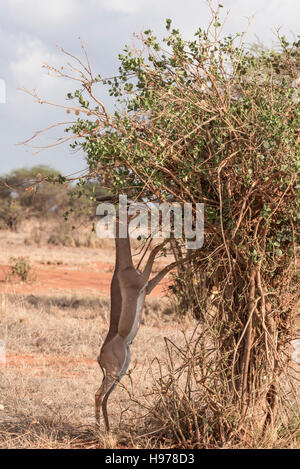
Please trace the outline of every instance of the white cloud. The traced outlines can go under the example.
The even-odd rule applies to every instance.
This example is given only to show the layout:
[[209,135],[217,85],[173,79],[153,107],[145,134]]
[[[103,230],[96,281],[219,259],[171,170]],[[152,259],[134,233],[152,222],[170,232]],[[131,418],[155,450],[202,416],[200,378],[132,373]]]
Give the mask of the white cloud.
[[50,51],[46,45],[40,39],[29,39],[21,41],[17,41],[15,49],[15,58],[10,62],[9,67],[11,77],[9,97],[9,101],[12,111],[18,114],[19,119],[23,114],[23,118],[28,120],[28,116],[32,117],[43,114],[42,106],[36,104],[32,98],[26,95],[16,88],[26,88],[30,90],[36,89],[37,93],[43,98],[55,102],[61,102],[64,98],[71,85],[61,78],[56,77],[47,73],[47,71],[42,69],[42,65],[46,63],[57,66],[63,59],[58,53]]
[[2,79],[0,79],[0,104],[5,104],[6,100],[6,85],[4,80]]
[[55,81],[44,71],[42,69],[43,64],[46,63],[52,64],[57,66],[61,60],[61,58],[58,53],[51,52],[47,46],[40,39],[27,39],[29,40],[17,41],[15,49],[15,59],[11,61],[9,66],[14,82],[19,86],[24,86],[33,88],[38,87],[42,87],[42,91],[44,91],[49,87],[51,82]]
[[94,2],[98,7],[103,8],[110,11],[121,13],[127,13],[125,14],[135,13],[148,3],[147,0],[95,0]]
[[60,23],[65,25],[73,20],[78,14],[80,10],[79,4],[77,0],[22,0],[8,0],[6,3],[6,9],[7,13],[13,12],[15,20],[21,21],[24,23],[31,23],[37,27],[39,23],[46,24],[50,22]]
[[292,31],[296,34],[299,30],[299,24],[300,4],[299,0],[268,0],[253,0],[249,1],[233,0],[220,0],[224,6],[223,10],[231,9],[227,26],[224,31],[231,32],[240,32],[245,31],[247,24],[247,19],[254,16],[249,31],[248,38],[249,42],[255,41],[255,35],[264,43],[270,46],[276,40],[275,33],[276,29],[282,26],[281,34],[292,38]]
[[[60,39],[66,44],[68,40],[76,38],[86,25],[82,26],[85,22],[81,21],[81,17],[85,12],[85,6],[83,1],[75,0],[8,0],[5,2],[0,1],[0,5],[1,23],[0,29],[7,34],[12,34],[15,36],[2,48],[10,47],[11,43],[18,39],[25,37],[38,38],[52,46]],[[1,4],[6,3],[4,8]]]
[[[126,43],[131,43],[132,33],[151,28],[159,38],[166,36],[165,18],[172,18],[174,27],[179,28],[185,38],[191,38],[198,27],[207,28],[210,17],[205,0],[39,0],[0,0],[1,25],[0,30],[0,78],[5,80],[7,87],[7,95],[6,104],[1,104],[0,111],[6,115],[2,120],[2,134],[7,140],[1,152],[16,156],[14,167],[22,157],[17,155],[12,143],[22,140],[31,135],[33,131],[57,121],[61,120],[62,114],[58,109],[36,104],[32,98],[15,89],[19,87],[36,88],[40,95],[52,101],[61,102],[68,91],[73,91],[76,85],[62,79],[49,76],[41,67],[44,62],[55,65],[59,65],[66,60],[55,48],[56,42],[76,56],[81,56],[80,43],[76,40],[79,35],[83,38],[89,52],[93,69],[105,76],[116,71],[118,66],[117,55]],[[248,17],[256,13],[248,38],[249,43],[255,40],[255,33],[265,43],[270,44],[273,38],[272,31],[282,24],[282,33],[290,37],[289,31],[299,32],[300,0],[219,0],[224,5],[223,14],[230,7],[231,11],[225,33],[245,31]],[[7,169],[12,163],[8,157],[5,161]],[[67,163],[61,158],[61,167],[68,167]],[[3,170],[3,161],[0,160],[0,175]],[[103,100],[109,101],[104,94]]]

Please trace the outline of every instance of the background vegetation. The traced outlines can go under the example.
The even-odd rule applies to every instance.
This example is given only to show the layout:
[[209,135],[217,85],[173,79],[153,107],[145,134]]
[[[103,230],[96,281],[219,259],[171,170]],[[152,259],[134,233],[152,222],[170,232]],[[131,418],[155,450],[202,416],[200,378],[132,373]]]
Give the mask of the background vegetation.
[[[32,242],[40,244],[43,237],[48,244],[71,246],[94,246],[97,240],[92,231],[95,211],[95,197],[106,193],[105,189],[101,188],[96,178],[85,182],[84,187],[72,180],[62,184],[66,180],[55,169],[45,166],[37,166],[30,168],[21,168],[1,177],[0,182],[0,229],[7,229],[15,231],[20,230],[23,222],[27,220],[35,220],[41,224],[48,223],[48,232],[42,233],[35,227],[32,231],[31,239],[27,239],[28,245]],[[80,228],[85,228],[85,234],[80,234]]]

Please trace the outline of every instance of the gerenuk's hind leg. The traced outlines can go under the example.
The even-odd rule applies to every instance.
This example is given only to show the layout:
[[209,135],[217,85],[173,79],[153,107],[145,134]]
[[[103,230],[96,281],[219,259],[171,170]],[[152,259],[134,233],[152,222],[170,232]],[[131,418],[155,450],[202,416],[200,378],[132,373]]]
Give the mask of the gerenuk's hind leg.
[[115,387],[116,385],[121,379],[125,374],[128,368],[130,361],[130,351],[128,345],[126,348],[126,355],[124,363],[122,368],[119,374],[116,378],[113,383],[106,392],[103,398],[102,405],[102,411],[104,419],[106,431],[109,432],[109,422],[107,412],[107,402],[108,398]]
[[100,354],[99,363],[104,374],[103,382],[95,396],[95,415],[97,423],[100,424],[100,408],[102,408],[106,431],[109,432],[109,422],[107,412],[107,401],[109,396],[117,384],[127,371],[130,361],[130,353],[129,348],[124,339],[117,335],[112,341],[105,345]]
[[[102,383],[102,384],[98,390],[95,395],[95,415],[96,421],[99,426],[100,422],[100,411],[103,400],[103,399],[109,390],[109,389],[113,389],[115,385],[115,381],[116,381],[114,377],[106,376],[106,374],[104,370],[103,369],[104,377]],[[105,419],[106,432],[107,431],[109,431],[109,425],[107,421],[107,419]]]

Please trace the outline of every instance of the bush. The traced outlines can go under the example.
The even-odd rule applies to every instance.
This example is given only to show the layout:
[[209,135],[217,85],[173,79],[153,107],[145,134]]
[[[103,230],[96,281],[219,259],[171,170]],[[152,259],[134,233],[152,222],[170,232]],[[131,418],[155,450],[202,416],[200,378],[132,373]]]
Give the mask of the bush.
[[255,420],[248,422],[236,407],[227,379],[227,367],[226,358],[222,354],[221,350],[213,347],[215,341],[213,329],[209,320],[195,330],[190,338],[185,336],[184,345],[180,346],[165,338],[167,360],[165,364],[158,358],[160,373],[154,379],[152,394],[138,401],[145,415],[143,422],[143,428],[147,428],[147,434],[153,436],[155,443],[155,447],[169,447],[173,445],[178,448],[217,449],[248,448],[254,449],[269,448],[298,448],[300,436],[300,417],[295,404],[291,404],[288,410],[280,404],[275,428],[270,432],[262,433],[256,425]]
[[8,276],[8,280],[12,277],[16,277],[22,281],[24,282],[28,282],[28,281],[33,279],[32,273],[32,269],[29,258],[28,257],[24,257],[20,256],[22,257],[11,257],[10,260],[10,272]]
[[6,199],[0,201],[0,229],[9,229],[16,232],[21,222],[24,217],[24,210],[20,204],[18,200],[10,199],[12,200]]

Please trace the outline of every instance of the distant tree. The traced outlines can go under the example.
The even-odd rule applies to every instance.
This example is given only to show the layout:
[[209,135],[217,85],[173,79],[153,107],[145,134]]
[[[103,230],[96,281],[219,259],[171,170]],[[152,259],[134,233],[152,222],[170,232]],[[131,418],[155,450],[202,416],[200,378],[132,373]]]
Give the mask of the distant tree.
[[73,184],[61,175],[59,171],[44,165],[40,165],[30,168],[21,168],[14,170],[7,175],[0,178],[0,226],[16,230],[22,220],[32,217],[36,217],[43,218],[55,215],[66,216],[72,214],[74,218],[79,217],[87,220],[93,218],[95,211],[95,197],[105,193],[96,179],[90,179],[81,183]]
[[47,166],[40,165],[30,168],[21,168],[14,170],[7,175],[0,178],[0,217],[3,226],[7,225],[10,229],[17,229],[20,222],[30,216],[43,216],[52,210],[55,211],[66,203],[66,194],[67,188],[60,185],[55,186],[47,182],[47,178],[58,178],[59,172]]

